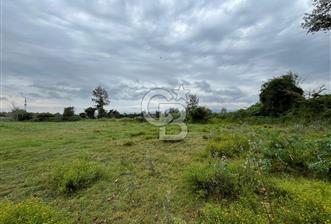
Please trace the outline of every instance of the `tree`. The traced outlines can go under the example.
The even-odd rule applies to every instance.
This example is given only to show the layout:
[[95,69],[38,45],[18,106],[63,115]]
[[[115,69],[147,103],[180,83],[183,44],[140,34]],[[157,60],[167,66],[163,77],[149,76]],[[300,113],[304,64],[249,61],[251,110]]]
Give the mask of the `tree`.
[[74,112],[74,107],[67,107],[65,108],[64,109],[63,116],[63,120],[71,120],[74,116],[75,115]]
[[187,108],[187,113],[190,113],[190,111],[198,107],[199,101],[199,99],[197,95],[190,94],[188,97]]
[[191,110],[190,117],[191,121],[194,122],[199,122],[204,123],[208,121],[211,116],[212,113],[211,110],[205,107],[201,107],[199,106]]
[[311,13],[306,13],[304,17],[304,22],[302,23],[302,27],[308,29],[308,33],[311,33],[321,31],[327,31],[331,29],[331,1],[329,0],[313,0],[313,6],[315,7]]
[[282,76],[273,78],[262,85],[260,95],[260,101],[262,105],[262,114],[269,115],[278,115],[282,114],[292,108],[295,104],[304,99],[303,95],[304,91],[298,86],[298,76],[292,72],[288,72],[287,74]]
[[95,118],[95,114],[96,108],[90,107],[89,107],[85,109],[85,112],[88,118],[90,119],[94,119]]
[[98,117],[105,117],[107,114],[103,107],[107,105],[109,105],[110,102],[108,93],[107,92],[103,87],[99,86],[95,88],[92,93],[92,101],[95,102],[96,106],[96,108],[98,111]]

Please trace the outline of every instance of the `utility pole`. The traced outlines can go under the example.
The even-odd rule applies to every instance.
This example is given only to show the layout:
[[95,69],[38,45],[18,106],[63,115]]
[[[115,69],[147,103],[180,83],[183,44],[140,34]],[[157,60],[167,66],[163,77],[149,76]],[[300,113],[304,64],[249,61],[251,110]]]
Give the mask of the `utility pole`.
[[27,101],[25,96],[25,100],[24,107],[25,111],[27,111]]

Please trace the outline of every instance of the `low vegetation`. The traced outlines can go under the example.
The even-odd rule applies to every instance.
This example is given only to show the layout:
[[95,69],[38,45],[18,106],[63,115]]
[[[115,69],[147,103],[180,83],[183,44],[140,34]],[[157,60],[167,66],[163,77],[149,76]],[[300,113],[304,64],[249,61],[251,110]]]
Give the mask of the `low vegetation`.
[[[0,152],[2,172],[0,186],[0,203],[15,205],[11,201],[24,203],[32,197],[47,202],[47,206],[56,212],[64,212],[67,217],[64,223],[128,223],[132,222],[161,223],[327,223],[331,220],[330,149],[330,125],[318,122],[306,125],[294,124],[243,124],[220,120],[216,123],[198,124],[189,124],[189,133],[183,142],[164,142],[158,140],[158,129],[146,123],[125,119],[127,120],[90,120],[66,123],[16,122],[1,122],[0,127],[3,133],[0,137],[1,148]],[[0,209],[0,215],[7,214],[6,210]],[[212,150],[215,143],[217,151]]]
[[103,177],[105,173],[101,166],[96,163],[89,161],[85,159],[76,159],[64,165],[57,166],[54,170],[51,176],[51,183],[56,190],[61,193],[73,193],[80,189],[87,187]]
[[[331,205],[328,200],[323,200],[324,196],[329,199],[331,195],[330,187],[331,155],[330,133],[329,129],[319,134],[305,130],[304,127],[283,128],[252,126],[245,126],[235,129],[230,126],[217,131],[209,141],[206,148],[209,153],[207,157],[201,157],[202,161],[188,169],[188,183],[193,194],[207,202],[206,206],[202,209],[199,221],[203,223],[330,223]],[[305,190],[312,192],[315,188],[321,189],[313,193],[303,193]],[[229,131],[234,134],[228,135]]]
[[53,208],[49,206],[37,199],[32,198],[16,204],[11,202],[6,201],[0,203],[0,223],[7,224],[20,224],[24,223],[29,224],[56,224],[65,223],[64,221],[63,214],[62,214]]

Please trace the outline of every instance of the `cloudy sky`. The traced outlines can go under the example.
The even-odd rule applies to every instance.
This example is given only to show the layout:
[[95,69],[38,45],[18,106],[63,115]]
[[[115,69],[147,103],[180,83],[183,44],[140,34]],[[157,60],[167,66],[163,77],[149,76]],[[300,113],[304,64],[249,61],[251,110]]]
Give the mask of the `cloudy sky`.
[[2,0],[2,110],[7,111],[14,105],[23,107],[24,97],[28,98],[28,111],[42,111],[61,112],[65,106],[74,106],[78,112],[91,105],[91,90],[99,84],[103,85],[111,95],[111,107],[124,112],[139,111],[141,99],[145,92],[154,87],[177,88],[179,83],[183,83],[185,88],[200,96],[200,103],[216,110],[225,107],[232,110],[246,107],[258,100],[259,88],[264,81],[291,70],[297,72],[302,78],[304,90],[317,88],[324,83],[331,90],[330,51],[330,33],[319,33],[309,36],[300,26],[304,13],[311,11],[311,0],[279,0],[275,1],[257,0],[119,0],[65,0]]

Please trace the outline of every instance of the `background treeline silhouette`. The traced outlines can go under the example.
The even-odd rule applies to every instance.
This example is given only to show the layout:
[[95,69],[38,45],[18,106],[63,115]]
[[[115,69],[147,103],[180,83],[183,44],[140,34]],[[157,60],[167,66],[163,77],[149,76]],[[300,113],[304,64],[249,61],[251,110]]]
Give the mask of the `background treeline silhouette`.
[[[199,106],[199,99],[197,95],[189,95],[186,110],[186,122],[198,122],[200,123],[213,122],[220,119],[246,121],[264,121],[268,120],[281,121],[299,121],[297,120],[307,121],[322,120],[331,121],[331,95],[322,93],[327,89],[322,86],[317,90],[310,91],[305,94],[304,90],[299,85],[299,76],[292,72],[288,72],[287,74],[272,78],[264,83],[261,88],[259,98],[259,102],[246,109],[242,109],[233,112],[229,112],[223,107],[220,112],[212,112],[209,108],[205,107]],[[86,119],[114,118],[118,119],[123,118],[128,118],[140,121],[144,121],[142,113],[122,113],[113,109],[106,111],[103,107],[110,104],[110,97],[107,91],[103,87],[99,86],[92,91],[92,102],[95,104],[87,108],[83,113],[75,114],[75,108],[71,106],[64,108],[63,114],[57,113],[32,113],[19,108],[15,108],[10,112],[0,113],[1,118],[6,120],[27,121],[76,121]],[[179,118],[181,111],[175,108],[171,108],[162,113],[166,115],[171,114],[174,119]],[[161,112],[157,110],[153,116],[160,117]]]

